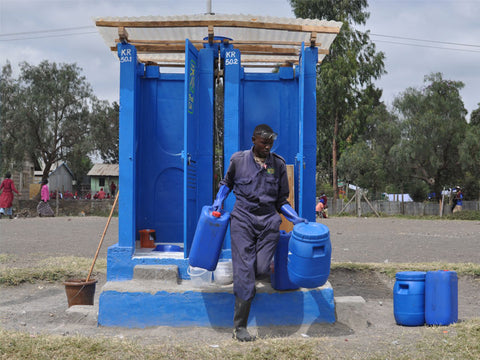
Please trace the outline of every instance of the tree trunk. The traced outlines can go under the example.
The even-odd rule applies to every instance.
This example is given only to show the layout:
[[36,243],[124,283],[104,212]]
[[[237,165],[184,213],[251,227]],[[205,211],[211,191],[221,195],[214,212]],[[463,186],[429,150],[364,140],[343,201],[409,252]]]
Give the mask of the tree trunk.
[[336,115],[335,118],[334,127],[334,131],[332,145],[332,164],[333,198],[332,205],[333,213],[336,213],[336,205],[338,197],[338,190],[337,167],[337,143],[336,141],[338,133],[338,115]]

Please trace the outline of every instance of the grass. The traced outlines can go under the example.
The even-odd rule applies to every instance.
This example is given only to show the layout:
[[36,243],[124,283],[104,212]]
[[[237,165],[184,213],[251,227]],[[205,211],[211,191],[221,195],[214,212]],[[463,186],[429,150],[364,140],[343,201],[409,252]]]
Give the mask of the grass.
[[281,359],[388,359],[396,360],[417,359],[480,359],[480,319],[476,318],[446,327],[418,327],[419,332],[412,339],[412,334],[395,336],[394,340],[387,336],[380,338],[373,338],[366,344],[348,344],[343,337],[293,338],[274,338],[260,339],[252,343],[237,343],[232,340],[216,342],[216,348],[199,341],[170,342],[164,343],[160,338],[157,344],[145,345],[134,341],[111,338],[94,338],[78,336],[34,335],[25,333],[0,330],[0,358],[5,359],[113,359],[250,359],[254,360]]
[[15,260],[15,256],[7,254],[0,254],[0,264],[3,264],[13,260]]
[[447,270],[456,271],[458,276],[469,276],[480,277],[480,264],[472,263],[443,263],[439,262],[425,263],[334,263],[331,264],[331,269],[341,270],[342,269],[354,271],[369,271],[382,273],[394,279],[396,273],[400,271],[426,271]]
[[[55,282],[60,282],[70,278],[85,278],[88,274],[93,259],[70,256],[62,257],[51,257],[43,260],[34,266],[25,268],[11,267],[4,265],[9,258],[1,254],[0,259],[0,285],[9,286],[15,286],[24,283],[35,283],[40,281]],[[447,270],[456,271],[459,276],[467,276],[480,277],[480,264],[470,263],[442,263],[438,262],[428,263],[352,263],[348,262],[338,263],[333,262],[331,265],[331,270],[369,271],[382,273],[394,279],[396,273],[400,271],[424,271]],[[97,259],[94,270],[94,275],[101,273],[106,274],[106,259]]]
[[[51,257],[40,261],[39,263],[27,268],[19,267],[10,267],[6,265],[7,261],[2,256],[0,259],[0,285],[13,286],[25,283],[35,283],[39,281],[56,282],[65,280],[69,278],[86,278],[90,269],[93,259],[70,256],[62,257]],[[94,269],[94,275],[100,273],[106,273],[106,259],[97,259]]]

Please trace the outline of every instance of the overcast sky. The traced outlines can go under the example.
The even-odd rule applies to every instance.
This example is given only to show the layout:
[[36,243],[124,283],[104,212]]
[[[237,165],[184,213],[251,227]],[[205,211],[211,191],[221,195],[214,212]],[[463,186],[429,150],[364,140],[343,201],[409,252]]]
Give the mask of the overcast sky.
[[[480,0],[369,0],[370,17],[365,28],[371,31],[371,38],[386,55],[386,74],[376,84],[383,89],[383,99],[389,106],[393,98],[409,87],[419,88],[423,86],[424,76],[433,72],[442,72],[445,79],[461,81],[466,85],[461,93],[465,106],[469,113],[478,107],[480,102]],[[77,63],[98,97],[111,101],[118,101],[119,62],[108,49],[94,25],[94,18],[112,16],[173,15],[206,13],[207,0],[0,0],[0,67],[8,61],[16,68],[19,62],[24,61],[35,65],[44,60],[60,63]],[[212,9],[214,13],[293,17],[288,0],[212,0]]]

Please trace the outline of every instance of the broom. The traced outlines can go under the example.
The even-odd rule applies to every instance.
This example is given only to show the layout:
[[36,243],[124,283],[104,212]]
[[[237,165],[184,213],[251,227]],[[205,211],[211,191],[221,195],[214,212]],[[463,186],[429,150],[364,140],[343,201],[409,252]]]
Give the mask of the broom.
[[86,282],[88,282],[92,273],[95,264],[102,244],[105,236],[112,216],[117,203],[118,198],[119,194],[119,191],[117,190],[116,196],[109,216],[105,227],[100,241],[96,251],[96,253],[91,266],[90,270],[86,279]]

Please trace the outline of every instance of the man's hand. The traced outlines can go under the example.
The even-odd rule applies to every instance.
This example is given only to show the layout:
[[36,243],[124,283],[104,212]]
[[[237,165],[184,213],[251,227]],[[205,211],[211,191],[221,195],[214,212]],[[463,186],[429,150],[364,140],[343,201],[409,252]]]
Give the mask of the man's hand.
[[222,208],[222,204],[226,197],[227,197],[231,190],[226,185],[222,185],[220,188],[212,205],[212,211],[218,211]]
[[281,207],[281,212],[285,217],[286,219],[290,221],[295,225],[299,223],[308,223],[308,220],[307,220],[303,218],[299,217],[295,210],[288,204],[286,204]]

